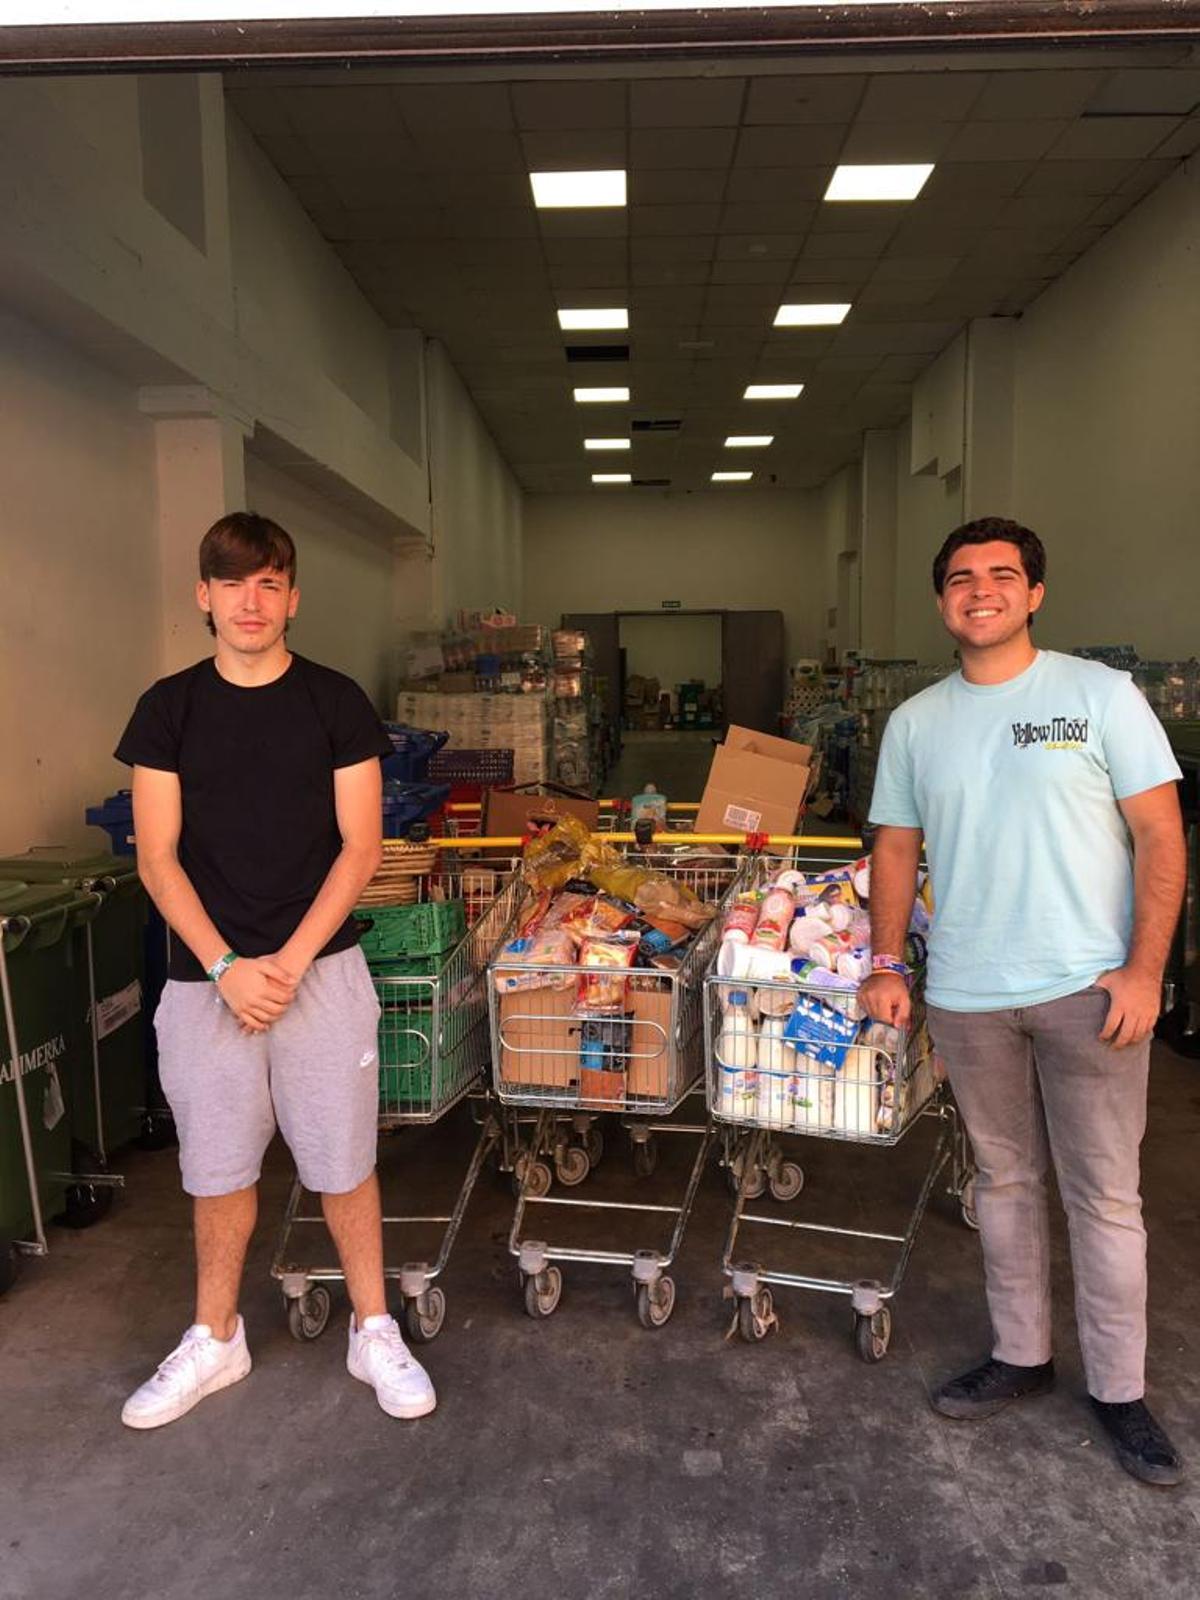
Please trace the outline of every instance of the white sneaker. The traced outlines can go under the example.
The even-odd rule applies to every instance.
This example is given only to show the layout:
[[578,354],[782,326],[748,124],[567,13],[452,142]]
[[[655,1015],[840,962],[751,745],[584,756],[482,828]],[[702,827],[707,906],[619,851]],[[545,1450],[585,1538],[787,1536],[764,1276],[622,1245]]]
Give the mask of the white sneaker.
[[205,1397],[235,1383],[249,1374],[252,1364],[246,1341],[243,1319],[239,1314],[234,1335],[226,1341],[216,1339],[207,1325],[197,1324],[190,1327],[179,1344],[159,1366],[154,1376],[138,1388],[126,1402],[122,1412],[122,1423],[134,1429],[152,1429],[180,1418]]
[[433,1411],[436,1405],[436,1395],[432,1382],[423,1367],[414,1359],[404,1342],[395,1319],[388,1314],[367,1318],[360,1329],[352,1313],[350,1321],[347,1366],[353,1377],[374,1387],[379,1406],[392,1417],[412,1419],[423,1416]]

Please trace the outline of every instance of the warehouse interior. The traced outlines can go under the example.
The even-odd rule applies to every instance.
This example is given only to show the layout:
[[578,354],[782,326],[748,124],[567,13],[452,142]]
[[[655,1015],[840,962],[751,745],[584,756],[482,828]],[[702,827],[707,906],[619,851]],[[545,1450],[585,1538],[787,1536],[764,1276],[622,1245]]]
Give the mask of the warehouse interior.
[[[534,625],[605,614],[632,676],[731,690],[722,618],[780,614],[782,656],[738,644],[782,709],[790,664],[899,659],[949,668],[952,651],[930,594],[930,560],[951,528],[977,515],[1016,517],[1046,540],[1050,574],[1036,642],[1052,649],[1128,644],[1151,663],[1195,658],[1200,564],[1200,44],[1180,39],[659,55],[651,59],[227,66],[224,70],[49,72],[0,76],[0,563],[0,742],[7,753],[0,856],[40,843],[98,847],[84,810],[127,782],[111,751],[142,689],[207,652],[194,592],[197,539],[225,512],[251,506],[296,536],[302,600],[291,647],[354,677],[391,719],[409,645],[461,614],[501,611]],[[390,1424],[341,1381],[341,1333],[292,1342],[268,1268],[290,1168],[275,1150],[246,1283],[257,1383],[159,1436],[124,1437],[115,1419],[148,1350],[169,1347],[189,1291],[188,1216],[171,1150],[117,1154],[125,1185],[102,1228],[57,1234],[0,1304],[6,1448],[1,1464],[4,1600],[277,1595],[541,1596],[870,1595],[1002,1600],[1045,1587],[1094,1600],[1145,1594],[1191,1600],[1200,1509],[1195,1061],[1157,1044],[1145,1156],[1155,1393],[1194,1470],[1181,1492],[1157,1497],[1120,1477],[1085,1424],[1061,1228],[1054,1237],[1062,1377],[1050,1414],[1023,1408],[971,1433],[930,1415],[928,1388],[988,1338],[977,1243],[952,1196],[935,1196],[884,1365],[855,1363],[840,1300],[781,1304],[779,1334],[752,1350],[731,1339],[717,1259],[726,1187],[709,1172],[680,1262],[677,1316],[653,1335],[624,1312],[625,1283],[582,1269],[556,1317],[524,1319],[505,1248],[512,1191],[486,1174],[446,1284],[452,1311],[430,1358],[447,1400],[421,1424]],[[609,782],[627,797],[649,780],[695,801],[723,723],[683,728],[626,716],[627,747]],[[931,165],[914,199],[840,204],[823,197],[844,163]],[[853,1168],[851,1205],[868,1228],[921,1177],[917,1140],[893,1162]],[[530,173],[624,172],[626,204],[538,208]],[[436,1189],[474,1137],[467,1115],[421,1133],[407,1172]],[[561,309],[626,313],[616,331],[559,327]],[[837,1187],[836,1146],[811,1157],[810,1187]],[[842,308],[839,320],[775,320],[784,306]],[[687,1155],[672,1148],[663,1172],[686,1176]]]

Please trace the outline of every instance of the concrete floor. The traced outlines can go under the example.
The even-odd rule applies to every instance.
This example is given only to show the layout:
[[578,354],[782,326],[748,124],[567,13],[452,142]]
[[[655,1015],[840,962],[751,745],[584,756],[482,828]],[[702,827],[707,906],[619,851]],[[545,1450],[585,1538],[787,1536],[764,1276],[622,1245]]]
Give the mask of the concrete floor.
[[635,730],[624,732],[621,757],[606,778],[604,788],[605,795],[628,798],[644,789],[647,782],[651,782],[672,801],[699,801],[713,757],[714,742],[721,734],[712,730],[682,730],[657,732]]
[[[780,1292],[780,1330],[757,1347],[727,1339],[718,1260],[729,1201],[718,1168],[708,1171],[678,1269],[675,1318],[659,1332],[640,1328],[623,1272],[573,1265],[556,1315],[535,1323],[521,1310],[505,1241],[513,1199],[503,1176],[485,1172],[446,1279],[447,1325],[426,1356],[442,1397],[436,1414],[415,1424],[389,1420],[344,1370],[344,1300],[323,1338],[303,1346],[291,1340],[267,1266],[288,1180],[284,1152],[273,1151],[243,1304],[256,1366],[249,1379],[159,1433],[129,1433],[117,1421],[124,1396],[174,1343],[189,1316],[190,1230],[171,1152],[126,1157],[127,1192],[107,1221],[84,1235],[55,1232],[51,1257],[31,1263],[0,1305],[0,1596],[7,1600],[380,1597],[551,1600],[813,1597],[1015,1597],[1046,1588],[1088,1600],[1195,1599],[1200,1525],[1199,1066],[1157,1049],[1144,1185],[1151,1232],[1152,1399],[1193,1465],[1183,1490],[1146,1490],[1120,1473],[1085,1409],[1061,1230],[1057,1236],[1059,1390],[978,1426],[941,1421],[926,1404],[931,1386],[987,1350],[978,1243],[945,1198],[931,1209],[898,1302],[892,1351],[878,1367],[854,1355],[845,1301]],[[874,1226],[896,1222],[910,1202],[929,1150],[927,1122],[893,1152],[797,1141],[809,1179],[791,1214]],[[455,1183],[470,1144],[470,1125],[456,1116],[386,1142],[383,1163],[392,1197]],[[634,1184],[616,1128],[586,1193],[628,1195]],[[641,1197],[670,1199],[687,1163],[689,1140],[675,1139]],[[776,1229],[755,1248],[776,1265],[787,1260],[787,1239]],[[869,1255],[829,1261],[842,1273],[878,1271]],[[392,1244],[396,1262],[417,1253],[409,1240]],[[643,1225],[626,1241],[654,1244]]]

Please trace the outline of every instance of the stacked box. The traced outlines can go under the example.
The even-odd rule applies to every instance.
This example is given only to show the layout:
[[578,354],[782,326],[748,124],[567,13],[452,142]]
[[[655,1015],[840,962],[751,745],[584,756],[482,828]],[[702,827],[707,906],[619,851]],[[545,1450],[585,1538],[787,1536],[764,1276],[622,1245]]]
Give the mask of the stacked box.
[[495,693],[433,694],[402,691],[397,700],[398,718],[413,726],[446,729],[450,734],[448,749],[511,749],[513,753],[513,781],[518,784],[546,781],[552,774],[550,703],[546,694],[513,694]]

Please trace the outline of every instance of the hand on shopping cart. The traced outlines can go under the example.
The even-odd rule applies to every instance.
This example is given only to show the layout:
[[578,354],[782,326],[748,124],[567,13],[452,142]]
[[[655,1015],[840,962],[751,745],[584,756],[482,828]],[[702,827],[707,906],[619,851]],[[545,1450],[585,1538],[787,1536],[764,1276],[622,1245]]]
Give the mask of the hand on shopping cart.
[[907,980],[898,973],[879,970],[863,981],[858,992],[859,1001],[873,1020],[885,1023],[902,1030],[907,1028],[911,1017],[911,999]]

